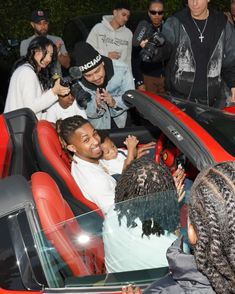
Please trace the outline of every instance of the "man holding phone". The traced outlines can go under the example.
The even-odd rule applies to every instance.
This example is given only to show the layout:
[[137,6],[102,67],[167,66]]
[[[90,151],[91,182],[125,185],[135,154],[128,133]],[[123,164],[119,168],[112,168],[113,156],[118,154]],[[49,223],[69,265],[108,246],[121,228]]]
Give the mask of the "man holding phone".
[[134,82],[132,74],[125,63],[119,60],[112,60],[108,57],[102,56],[89,44],[85,42],[80,42],[76,44],[73,55],[74,55],[75,65],[78,66],[83,75],[80,83],[84,90],[91,94],[91,101],[87,102],[86,112],[88,119],[96,129],[109,129],[113,127],[117,127],[120,128],[125,127],[128,107],[124,102],[121,96],[128,90],[134,89]]

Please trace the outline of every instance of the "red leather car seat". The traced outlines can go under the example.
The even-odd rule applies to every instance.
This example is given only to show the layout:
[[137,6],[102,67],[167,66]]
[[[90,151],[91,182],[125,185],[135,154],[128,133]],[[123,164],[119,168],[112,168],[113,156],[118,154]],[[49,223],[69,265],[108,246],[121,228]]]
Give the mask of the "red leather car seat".
[[0,136],[0,178],[3,178],[7,176],[8,174],[12,152],[12,144],[10,138],[9,131],[8,133],[8,128],[4,119],[4,117],[2,114],[0,117],[0,131],[1,129]]
[[36,116],[32,110],[28,108],[22,108],[6,113],[2,114],[0,117],[0,178],[10,175],[18,174],[22,175],[29,180],[31,176],[31,174],[38,170],[38,168],[33,151],[32,138],[32,132],[35,127],[37,120]]
[[98,208],[96,204],[86,199],[83,195],[79,187],[72,176],[71,173],[69,158],[63,150],[60,143],[57,132],[51,123],[45,120],[42,120],[37,123],[34,133],[33,137],[34,145],[35,152],[40,170],[46,172],[51,175],[56,182],[63,196],[69,204],[73,211],[77,214],[97,210],[97,214],[103,218],[102,212]]
[[[104,254],[103,243],[101,239],[82,230],[79,224],[79,220],[74,219],[74,215],[68,204],[63,198],[54,180],[45,172],[36,172],[31,176],[32,184],[32,191],[42,228],[47,238],[55,248],[60,256],[72,271],[73,275],[78,276],[101,274],[104,270]],[[79,236],[84,235],[89,236],[89,242],[85,245],[80,244],[78,241]]]

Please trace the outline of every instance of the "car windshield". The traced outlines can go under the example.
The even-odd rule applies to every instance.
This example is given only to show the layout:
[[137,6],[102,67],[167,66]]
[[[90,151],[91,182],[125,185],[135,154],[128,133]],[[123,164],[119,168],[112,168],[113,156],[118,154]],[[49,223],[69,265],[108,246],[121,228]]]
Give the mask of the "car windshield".
[[191,117],[209,133],[226,151],[235,156],[235,127],[233,127],[235,124],[235,115],[224,111],[224,112],[216,109],[210,108],[205,107],[197,105],[194,103],[186,103],[181,100],[173,99],[173,101],[181,110],[185,112]]
[[[175,195],[173,191],[168,191],[140,197],[113,205],[109,209],[103,220],[103,224],[99,227],[99,222],[94,221],[97,217],[97,211],[78,216],[59,224],[50,226],[46,229],[36,233],[35,238],[40,255],[46,278],[50,287],[57,287],[62,284],[67,287],[93,286],[98,285],[102,286],[119,285],[126,282],[143,283],[147,284],[160,277],[165,275],[168,270],[168,265],[166,257],[166,252],[179,233],[177,229],[179,220],[178,207],[175,212],[171,206],[167,207],[168,215],[163,215],[163,206],[167,206],[169,195]],[[156,234],[152,234],[146,228],[143,234],[144,223],[154,223],[154,219],[156,224],[155,231]],[[172,223],[177,224],[173,229]],[[159,237],[157,232],[161,232]]]

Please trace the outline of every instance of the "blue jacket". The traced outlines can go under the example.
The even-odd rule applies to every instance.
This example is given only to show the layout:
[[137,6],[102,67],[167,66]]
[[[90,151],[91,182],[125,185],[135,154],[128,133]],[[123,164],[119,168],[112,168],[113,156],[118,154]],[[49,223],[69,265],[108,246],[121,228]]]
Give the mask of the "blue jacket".
[[91,101],[87,105],[86,112],[88,119],[91,123],[96,129],[111,129],[111,116],[114,120],[114,121],[119,128],[125,127],[127,115],[127,111],[128,107],[124,102],[121,96],[128,90],[134,89],[134,82],[133,77],[126,64],[120,61],[116,60],[112,60],[108,58],[103,57],[105,66],[106,78],[107,81],[105,89],[113,98],[116,102],[116,108],[112,108],[105,104],[103,109],[97,109],[96,102],[96,91],[97,87],[93,84],[89,83],[83,77],[81,84],[84,89],[91,94]]

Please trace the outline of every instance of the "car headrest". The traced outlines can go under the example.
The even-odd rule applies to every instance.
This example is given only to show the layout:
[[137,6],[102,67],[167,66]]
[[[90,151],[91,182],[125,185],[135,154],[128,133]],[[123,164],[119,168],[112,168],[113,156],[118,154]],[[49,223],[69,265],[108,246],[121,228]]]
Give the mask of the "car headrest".
[[56,182],[63,196],[67,201],[76,215],[80,213],[89,212],[89,211],[98,210],[97,212],[101,217],[102,215],[96,204],[90,201],[84,197],[79,187],[74,179],[71,174],[71,167],[69,159],[67,155],[62,148],[58,135],[55,129],[51,123],[45,120],[42,120],[37,123],[33,138],[35,152],[40,170],[46,172],[51,175]]
[[0,178],[2,178],[6,177],[9,173],[10,164],[11,160],[12,152],[13,152],[12,143],[10,139],[10,135],[3,115],[1,115],[0,118],[0,131],[1,129],[0,136]]
[[[27,108],[22,108],[3,114],[4,119],[7,130],[10,137],[10,145],[12,146],[11,150],[8,148],[10,159],[8,163],[8,170],[6,175],[22,174],[28,181],[33,173],[38,170],[37,164],[33,150],[32,137],[32,133],[35,127],[37,120],[35,113],[31,109]],[[4,129],[1,124],[1,133]]]
[[85,233],[81,228],[71,209],[68,204],[63,198],[58,187],[53,179],[46,172],[35,172],[31,178],[33,195],[40,221],[44,234],[57,251],[60,256],[70,269],[75,276],[81,276],[94,274],[94,268],[101,272],[104,260],[103,243],[99,240],[93,237],[91,242],[86,245],[79,244],[77,240],[79,236]]

